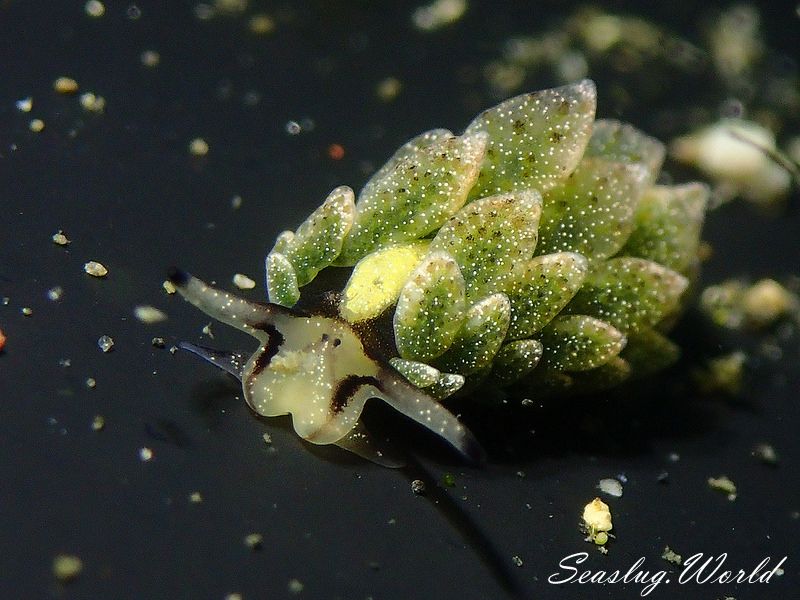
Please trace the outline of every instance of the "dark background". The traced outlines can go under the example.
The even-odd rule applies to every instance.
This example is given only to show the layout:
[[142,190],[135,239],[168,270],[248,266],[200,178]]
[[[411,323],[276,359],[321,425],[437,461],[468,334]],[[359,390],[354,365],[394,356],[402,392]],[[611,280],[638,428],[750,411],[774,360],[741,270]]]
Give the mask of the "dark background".
[[[759,336],[722,334],[693,313],[676,334],[688,351],[684,363],[661,379],[622,394],[536,405],[523,415],[507,410],[472,415],[471,424],[491,453],[485,469],[466,469],[438,445],[406,426],[411,445],[421,445],[419,463],[399,472],[345,457],[336,448],[308,449],[283,419],[259,420],[244,406],[235,382],[192,357],[152,347],[151,337],[210,343],[200,333],[205,316],[160,289],[167,267],[176,264],[227,287],[234,272],[247,273],[260,283],[248,296],[260,300],[263,258],[279,231],[294,227],[339,183],[357,187],[401,142],[430,127],[462,128],[478,110],[496,101],[479,76],[484,62],[497,58],[508,35],[539,32],[576,6],[567,2],[474,2],[460,23],[430,35],[410,26],[411,4],[366,2],[253,2],[245,16],[197,21],[190,2],[139,1],[140,19],[129,18],[129,3],[108,1],[101,20],[85,16],[82,1],[27,2],[0,0],[0,295],[0,327],[9,338],[0,358],[0,598],[221,598],[236,591],[246,599],[289,597],[288,580],[301,580],[304,599],[501,598],[510,593],[535,598],[636,598],[641,586],[547,585],[562,556],[587,550],[589,569],[624,570],[643,555],[646,569],[677,569],[659,558],[666,544],[684,554],[729,552],[727,568],[752,568],[763,558],[789,556],[784,575],[768,585],[661,585],[650,598],[797,598],[800,493],[797,334],[783,342],[779,361],[759,357]],[[782,277],[798,273],[798,210],[775,218],[737,201],[710,215],[705,235],[716,251],[704,270],[705,284],[738,275]],[[599,115],[622,117],[665,138],[686,129],[686,123],[666,124],[658,107],[707,102],[713,111],[722,99],[716,83],[696,74],[649,80],[649,101],[619,105],[604,101],[604,85],[614,85],[614,74],[598,70]],[[744,347],[751,350],[743,393],[736,399],[698,397],[687,374],[704,357]],[[628,476],[623,498],[610,499],[617,537],[604,557],[583,542],[578,527],[581,508],[596,495],[597,480],[621,474]],[[696,43],[719,3],[608,3],[608,8],[645,14]],[[794,5],[769,2],[762,13],[768,44],[793,68],[800,24]],[[86,113],[74,98],[54,94],[51,82],[64,74],[107,100],[105,114]],[[52,558],[62,552],[80,555],[85,567],[78,580],[63,586],[52,577]],[[261,9],[277,20],[275,33],[257,37],[246,30],[247,16]],[[169,321],[148,327],[132,318],[132,308],[149,303],[168,311]],[[725,473],[740,486],[735,503],[707,487],[705,479]],[[402,80],[402,93],[388,105],[375,98],[375,85],[390,75]],[[778,467],[762,466],[750,453],[757,442],[771,442],[781,455]],[[251,341],[215,324],[213,346],[250,348]],[[83,274],[83,263],[97,259],[111,270],[103,281]],[[211,145],[207,157],[190,156],[186,145],[200,135]],[[313,119],[313,130],[289,136],[286,121]],[[251,531],[264,534],[263,549],[253,553],[241,540]],[[160,52],[161,65],[146,69],[138,58],[148,48]],[[100,353],[96,340],[106,333],[117,342],[112,352]],[[13,102],[30,95],[35,101],[31,114],[18,112]],[[411,494],[410,478],[426,479],[428,495]],[[64,249],[49,240],[61,228],[73,242]],[[346,150],[343,160],[329,159],[326,148],[336,142]],[[526,86],[535,90],[555,83],[543,73]],[[47,300],[46,291],[57,284],[65,289],[60,302]],[[47,123],[39,135],[27,130],[34,116]],[[96,413],[107,421],[101,433],[89,428]],[[137,453],[147,445],[155,457],[144,464]],[[455,474],[455,488],[440,485],[444,473]],[[242,100],[252,90],[261,97],[254,107]],[[244,198],[238,211],[229,204],[235,194]],[[193,491],[201,491],[203,503],[188,502]]]

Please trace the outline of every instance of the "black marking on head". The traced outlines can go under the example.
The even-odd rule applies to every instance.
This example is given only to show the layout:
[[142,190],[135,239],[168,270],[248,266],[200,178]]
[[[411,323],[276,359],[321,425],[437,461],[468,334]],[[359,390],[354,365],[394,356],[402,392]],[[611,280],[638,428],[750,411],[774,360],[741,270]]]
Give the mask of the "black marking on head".
[[176,267],[171,267],[168,271],[167,278],[170,282],[179,287],[185,286],[188,282],[191,276],[186,272]]
[[265,324],[262,329],[269,335],[267,343],[263,351],[256,359],[251,376],[256,376],[268,367],[273,357],[277,354],[285,339],[282,333],[272,324]]
[[381,386],[379,381],[375,377],[369,376],[350,375],[339,381],[332,395],[331,402],[331,409],[334,414],[341,412],[347,406],[349,401],[359,388],[365,385],[371,385],[380,390]]

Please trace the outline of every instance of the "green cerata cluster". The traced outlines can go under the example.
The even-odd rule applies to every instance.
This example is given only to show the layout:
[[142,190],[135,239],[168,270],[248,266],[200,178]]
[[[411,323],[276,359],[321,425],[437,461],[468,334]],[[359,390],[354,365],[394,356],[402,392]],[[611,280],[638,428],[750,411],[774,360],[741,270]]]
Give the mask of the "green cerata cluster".
[[421,134],[402,146],[371,178],[356,197],[350,187],[337,187],[295,232],[282,232],[266,260],[269,300],[290,308],[300,300],[302,288],[326,268],[354,267],[339,297],[338,312],[342,319],[362,328],[391,310],[395,355],[389,362],[412,383],[441,399],[469,384],[518,385],[540,395],[597,390],[663,368],[676,359],[679,349],[664,335],[683,307],[688,286],[698,271],[698,244],[709,192],[704,184],[656,185],[665,153],[663,144],[625,123],[595,118],[596,92],[592,81],[516,96],[478,115],[460,136],[440,128]]

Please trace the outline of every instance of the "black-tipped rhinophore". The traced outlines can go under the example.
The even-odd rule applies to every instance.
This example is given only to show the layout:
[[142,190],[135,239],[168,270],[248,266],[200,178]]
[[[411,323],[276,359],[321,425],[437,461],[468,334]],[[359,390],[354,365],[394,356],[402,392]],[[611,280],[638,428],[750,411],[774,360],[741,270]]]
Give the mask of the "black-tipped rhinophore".
[[185,286],[187,283],[190,277],[188,273],[176,267],[171,267],[167,273],[167,279],[172,283],[177,286]]

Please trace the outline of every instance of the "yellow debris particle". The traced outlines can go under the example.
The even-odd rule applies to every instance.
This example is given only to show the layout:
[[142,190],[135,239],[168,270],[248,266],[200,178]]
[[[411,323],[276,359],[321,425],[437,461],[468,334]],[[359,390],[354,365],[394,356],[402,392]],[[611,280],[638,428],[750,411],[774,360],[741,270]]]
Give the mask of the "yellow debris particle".
[[105,418],[101,415],[96,415],[93,419],[91,426],[91,429],[96,432],[103,430],[105,426]]
[[254,15],[249,19],[248,28],[251,33],[258,35],[265,35],[274,31],[275,27],[275,23],[273,19],[264,13]]
[[90,0],[85,3],[84,9],[87,15],[91,17],[96,18],[102,17],[105,13],[105,7],[103,3],[98,0]]
[[88,91],[87,93],[81,94],[79,98],[79,102],[84,109],[89,112],[96,112],[98,113],[103,112],[106,103],[104,98],[102,96],[98,96]]
[[192,140],[189,145],[189,150],[192,155],[199,156],[206,156],[209,150],[209,146],[207,142],[202,138],[197,137]]
[[29,128],[31,132],[38,133],[45,129],[45,124],[43,120],[37,118],[31,120],[29,124]]
[[402,89],[402,84],[399,79],[392,77],[387,77],[378,83],[376,87],[376,96],[382,101],[387,103],[393,101],[398,96]]
[[661,558],[671,563],[678,565],[682,565],[682,556],[674,551],[668,546],[666,546],[661,556]]
[[153,450],[147,447],[142,447],[139,451],[139,457],[142,462],[149,462],[153,457]]
[[191,493],[189,497],[189,501],[192,503],[201,503],[203,500],[202,494],[198,491],[196,491]]
[[165,280],[162,285],[163,288],[167,294],[171,295],[176,294],[177,290],[173,283],[168,280]]
[[734,501],[737,496],[737,488],[734,482],[725,475],[716,478],[712,477],[708,477],[708,485],[713,489],[725,493],[729,501]]
[[83,569],[83,564],[81,559],[75,555],[63,554],[58,554],[53,561],[53,574],[58,580],[64,583],[72,581],[77,578]]
[[74,94],[79,90],[79,86],[76,80],[70,77],[61,76],[54,81],[53,86],[54,90],[58,93],[66,95],[70,95]]
[[108,270],[105,266],[100,263],[96,261],[90,261],[84,264],[84,271],[88,274],[94,277],[104,277],[108,274]]
[[57,233],[52,235],[52,240],[55,244],[64,246],[70,244],[71,242],[67,237],[61,229]]
[[745,291],[742,300],[742,305],[746,320],[755,327],[763,327],[771,324],[797,307],[798,299],[776,281],[771,279],[762,279]]
[[590,540],[602,547],[608,540],[608,536],[607,532],[613,528],[610,509],[608,505],[599,498],[595,498],[583,508],[583,522]]
[[261,548],[263,544],[263,535],[259,533],[251,533],[246,535],[244,539],[245,544],[252,550],[257,550]]

